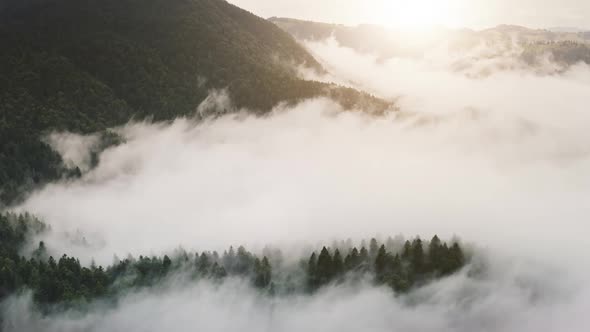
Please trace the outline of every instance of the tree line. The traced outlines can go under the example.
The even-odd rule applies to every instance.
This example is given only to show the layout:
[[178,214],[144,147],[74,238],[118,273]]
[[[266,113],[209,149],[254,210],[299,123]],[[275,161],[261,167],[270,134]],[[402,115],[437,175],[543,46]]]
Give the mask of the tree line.
[[260,256],[240,246],[236,249],[232,247],[220,254],[216,251],[190,252],[179,250],[172,255],[128,257],[124,259],[115,258],[112,265],[105,267],[93,264],[84,267],[77,258],[66,255],[56,258],[49,255],[45,244],[41,241],[30,255],[23,256],[20,251],[33,235],[48,231],[48,227],[35,217],[27,214],[9,214],[0,214],[0,300],[19,291],[27,289],[32,291],[34,301],[41,309],[82,306],[96,299],[113,299],[127,291],[160,285],[173,273],[183,274],[194,280],[205,279],[221,281],[229,277],[241,278],[249,281],[252,286],[267,294],[312,293],[324,286],[362,278],[370,278],[377,285],[386,285],[398,293],[403,293],[433,280],[447,276],[461,269],[468,261],[458,241],[447,245],[436,236],[426,243],[419,238],[404,241],[390,238],[384,243],[372,238],[367,247],[363,242],[359,248],[350,244],[336,243],[331,248],[325,247],[301,258],[296,266],[289,266],[280,250],[266,248]]
[[359,249],[355,247],[349,250],[344,257],[338,248],[332,251],[324,246],[319,254],[312,253],[307,264],[307,285],[309,289],[314,290],[329,283],[340,280],[349,273],[372,273],[377,284],[389,286],[399,292],[407,291],[416,285],[419,285],[433,279],[450,275],[463,267],[466,261],[465,255],[458,242],[454,242],[450,245],[441,241],[436,234],[425,247],[424,242],[418,237],[411,241],[406,240],[400,253],[388,251],[385,244],[380,244],[375,238],[371,239],[368,251],[364,246]]

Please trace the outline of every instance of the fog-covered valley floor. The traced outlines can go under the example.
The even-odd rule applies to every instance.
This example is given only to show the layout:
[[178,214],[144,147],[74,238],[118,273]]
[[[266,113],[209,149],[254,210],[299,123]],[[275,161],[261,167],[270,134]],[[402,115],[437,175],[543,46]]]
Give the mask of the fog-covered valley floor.
[[[185,117],[166,123],[135,122],[113,129],[125,141],[100,153],[97,167],[89,168],[96,137],[57,132],[47,138],[69,163],[83,170],[82,177],[50,184],[32,194],[17,210],[32,212],[51,225],[52,230],[32,242],[43,240],[54,255],[72,254],[84,263],[110,264],[115,256],[170,253],[179,247],[201,251],[243,244],[261,250],[266,244],[281,248],[288,257],[319,243],[350,238],[354,240],[389,235],[458,237],[473,246],[473,262],[458,273],[405,294],[395,294],[387,287],[376,287],[369,281],[328,286],[311,295],[297,294],[274,297],[262,296],[242,280],[230,278],[220,284],[209,281],[189,282],[182,274],[171,276],[164,286],[125,294],[115,307],[103,302],[92,303],[86,312],[68,311],[44,315],[35,310],[29,293],[15,295],[3,304],[6,331],[239,331],[586,331],[590,323],[585,311],[590,305],[587,225],[590,212],[590,144],[588,101],[590,94],[590,67],[582,63],[562,72],[549,74],[515,66],[486,68],[490,75],[474,77],[450,65],[457,61],[441,51],[420,59],[397,58],[383,59],[344,48],[333,40],[303,43],[329,71],[328,76],[302,71],[301,76],[358,87],[396,103],[397,109],[378,117],[359,110],[344,112],[338,104],[325,98],[307,100],[295,105],[279,105],[268,116],[254,117],[245,110],[201,122]],[[222,91],[215,91],[205,106],[228,108],[232,100]],[[479,265],[486,271],[473,276]],[[472,63],[469,70],[483,64]]]

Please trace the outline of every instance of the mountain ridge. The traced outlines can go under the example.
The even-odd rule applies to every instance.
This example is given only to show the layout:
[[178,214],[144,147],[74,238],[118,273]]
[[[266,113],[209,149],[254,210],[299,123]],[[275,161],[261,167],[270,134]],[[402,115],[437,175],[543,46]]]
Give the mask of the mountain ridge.
[[[376,56],[381,60],[397,57],[421,59],[431,51],[440,48],[446,48],[450,53],[468,63],[478,57],[484,60],[496,56],[500,58],[511,58],[522,65],[541,72],[548,70],[544,66],[548,59],[557,65],[555,72],[562,72],[572,66],[582,62],[590,65],[590,32],[556,32],[545,29],[532,29],[522,26],[505,24],[483,30],[463,29],[434,29],[420,35],[423,38],[414,38],[406,32],[379,26],[347,26],[285,18],[274,17],[269,20],[299,40],[320,41],[333,37],[341,46],[353,49],[358,52]],[[477,54],[484,50],[483,54],[475,56],[471,53]],[[504,67],[513,68],[510,64]],[[460,63],[457,67],[464,66]]]

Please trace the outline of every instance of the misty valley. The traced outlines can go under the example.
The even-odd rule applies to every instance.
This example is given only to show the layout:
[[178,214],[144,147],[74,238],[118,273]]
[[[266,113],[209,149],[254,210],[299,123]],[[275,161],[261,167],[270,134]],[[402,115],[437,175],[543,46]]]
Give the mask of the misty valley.
[[386,0],[0,0],[0,332],[256,331],[549,332],[587,332],[590,327],[590,279],[588,223],[590,212],[590,4],[581,0]]

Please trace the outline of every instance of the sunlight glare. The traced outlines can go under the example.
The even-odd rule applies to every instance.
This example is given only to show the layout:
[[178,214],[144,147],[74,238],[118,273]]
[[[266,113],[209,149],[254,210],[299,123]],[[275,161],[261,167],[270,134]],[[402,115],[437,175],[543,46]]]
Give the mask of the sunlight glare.
[[406,0],[402,1],[394,0],[381,0],[380,3],[374,15],[374,22],[392,27],[408,29],[427,29],[436,26],[455,27],[461,24],[460,9],[458,1],[448,0]]

